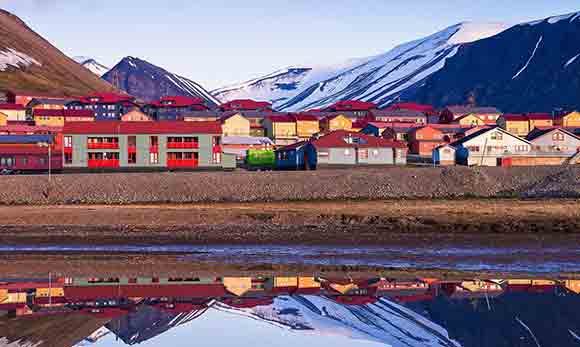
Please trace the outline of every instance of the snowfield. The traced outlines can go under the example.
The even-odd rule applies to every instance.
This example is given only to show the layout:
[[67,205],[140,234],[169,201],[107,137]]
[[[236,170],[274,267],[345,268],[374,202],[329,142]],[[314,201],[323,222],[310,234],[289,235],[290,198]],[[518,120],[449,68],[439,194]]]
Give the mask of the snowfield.
[[4,50],[0,50],[0,71],[6,71],[9,67],[18,68],[27,67],[31,65],[43,66],[40,62],[25,54],[10,48]]
[[101,64],[94,59],[89,57],[83,56],[75,56],[77,57],[73,57],[73,60],[82,65],[97,76],[101,77],[105,74],[111,69],[105,66],[106,65]]

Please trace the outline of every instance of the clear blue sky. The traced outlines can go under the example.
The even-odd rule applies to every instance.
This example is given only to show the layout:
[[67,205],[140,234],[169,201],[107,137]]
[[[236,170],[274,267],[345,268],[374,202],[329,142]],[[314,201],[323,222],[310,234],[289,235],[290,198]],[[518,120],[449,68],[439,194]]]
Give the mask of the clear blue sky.
[[368,56],[384,52],[398,44],[421,37],[462,21],[478,21],[516,23],[580,10],[579,0],[512,0],[500,2],[494,0],[225,0],[0,0],[0,6],[23,18],[27,23],[68,55],[84,55],[93,57],[111,67],[125,56],[136,56],[200,82],[209,89],[255,77],[291,65],[336,63],[351,58]]

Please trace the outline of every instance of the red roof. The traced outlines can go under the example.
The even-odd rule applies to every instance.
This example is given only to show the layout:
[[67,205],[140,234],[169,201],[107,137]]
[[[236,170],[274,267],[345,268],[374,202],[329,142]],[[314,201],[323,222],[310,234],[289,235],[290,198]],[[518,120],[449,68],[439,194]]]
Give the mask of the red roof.
[[376,109],[377,105],[371,102],[367,102],[355,100],[347,100],[343,101],[339,101],[332,105],[328,107],[329,110],[340,111],[366,111]]
[[212,298],[225,296],[227,293],[224,286],[220,284],[190,284],[160,285],[123,285],[119,286],[115,285],[92,286],[65,286],[64,291],[65,297],[69,300],[87,300],[111,298],[124,297],[172,297],[181,298],[185,297],[192,298]]
[[86,104],[110,104],[128,102],[133,102],[135,98],[131,96],[127,95],[120,94],[114,93],[94,93],[96,94],[91,94],[80,98],[79,101]]
[[272,109],[271,103],[259,101],[256,101],[248,99],[240,99],[238,100],[233,100],[229,102],[223,104],[219,107],[224,111],[248,110]]
[[[407,146],[402,142],[385,139],[380,137],[370,136],[362,133],[339,130],[330,133],[322,137],[311,142],[316,148],[378,148],[382,147],[387,148],[406,148]],[[352,142],[347,142],[348,138],[358,139],[358,143]]]
[[48,151],[47,147],[42,147],[35,145],[25,144],[23,145],[17,145],[5,146],[7,145],[0,146],[0,154],[25,155],[47,155]]
[[409,110],[427,113],[434,113],[435,111],[434,107],[431,105],[421,104],[409,102],[405,102],[403,103],[397,103],[390,106],[385,109],[388,110]]
[[553,118],[551,114],[547,113],[528,113],[530,114],[526,114],[527,118],[531,120],[553,120]]
[[5,110],[20,110],[18,111],[26,110],[26,109],[23,105],[17,104],[0,104],[0,111]]
[[200,122],[171,121],[155,122],[131,122],[109,121],[101,121],[99,122],[78,122],[66,123],[63,129],[63,134],[210,134],[221,135],[222,132],[221,123],[208,121]]
[[268,117],[273,123],[295,123],[296,121],[295,117],[290,115],[286,115],[278,114],[277,115],[273,115]]
[[38,126],[26,124],[9,122],[8,121],[8,125],[4,126],[0,126],[0,134],[17,134],[44,133],[42,134],[49,133],[56,133],[61,131],[62,129],[58,127],[54,127]]
[[94,117],[95,115],[93,110],[71,110],[73,109],[61,110],[39,109],[34,111],[34,116],[55,117]]
[[365,127],[366,127],[369,122],[370,121],[364,120],[357,120],[352,123],[352,128],[359,129],[359,128],[361,129]]
[[203,99],[194,97],[178,96],[165,96],[159,100],[149,104],[154,107],[176,107],[174,108],[182,107],[199,106],[203,106],[203,108],[207,109]]
[[303,113],[296,113],[298,114],[294,114],[294,118],[298,121],[318,121],[319,119],[319,117],[313,114]]
[[529,119],[523,114],[505,114],[501,116],[507,121],[526,121]]

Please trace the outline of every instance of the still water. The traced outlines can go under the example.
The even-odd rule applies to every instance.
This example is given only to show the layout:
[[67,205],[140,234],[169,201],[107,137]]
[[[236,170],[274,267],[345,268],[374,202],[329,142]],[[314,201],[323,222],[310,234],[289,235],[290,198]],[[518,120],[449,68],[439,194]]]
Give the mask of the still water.
[[544,277],[532,279],[508,278],[479,280],[471,279],[418,278],[413,280],[398,280],[393,278],[338,276],[276,275],[245,277],[225,276],[197,277],[191,274],[179,278],[143,277],[137,274],[129,278],[84,278],[70,277],[0,280],[0,346],[119,346],[140,344],[146,346],[330,346],[509,346],[580,346],[580,280]]

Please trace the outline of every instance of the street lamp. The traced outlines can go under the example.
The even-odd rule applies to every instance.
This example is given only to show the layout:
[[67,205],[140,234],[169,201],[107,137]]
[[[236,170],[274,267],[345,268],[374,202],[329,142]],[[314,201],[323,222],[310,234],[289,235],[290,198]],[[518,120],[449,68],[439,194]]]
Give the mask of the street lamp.
[[40,147],[47,147],[48,149],[48,179],[49,185],[51,182],[51,168],[52,170],[51,163],[51,144],[47,142],[39,142],[38,145]]

